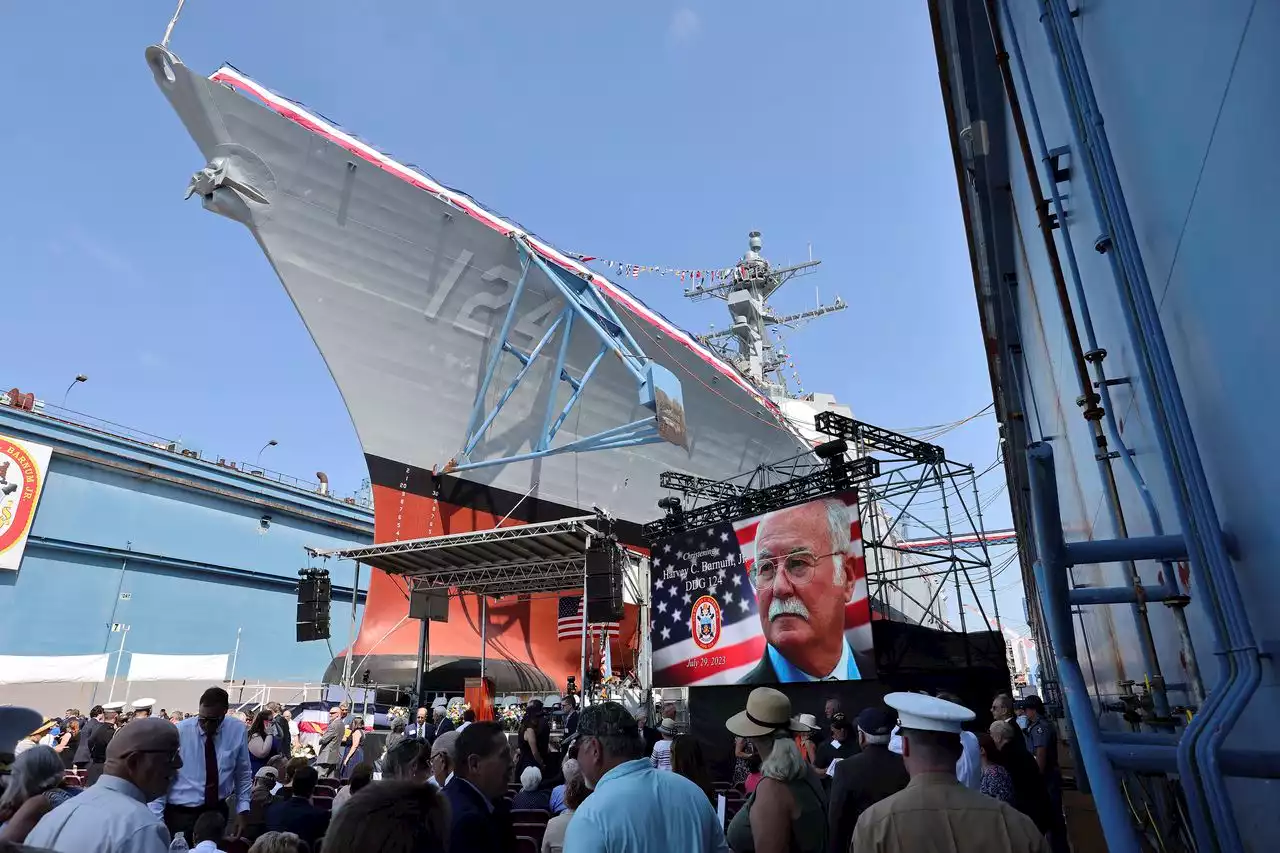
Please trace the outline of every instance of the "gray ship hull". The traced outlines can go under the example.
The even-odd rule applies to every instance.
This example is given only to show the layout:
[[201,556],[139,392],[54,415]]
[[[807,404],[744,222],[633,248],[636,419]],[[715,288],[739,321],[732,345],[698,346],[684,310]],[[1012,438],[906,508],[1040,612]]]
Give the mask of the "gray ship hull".
[[[460,461],[472,408],[521,274],[521,256],[509,233],[520,229],[422,175],[386,158],[301,107],[278,98],[229,67],[209,79],[194,74],[164,50],[152,47],[147,58],[159,85],[207,160],[227,163],[235,181],[200,190],[206,207],[244,223],[259,242],[307,326],[346,403],[377,484],[391,486]],[[545,457],[465,471],[450,487],[496,507],[524,500],[576,510],[596,505],[631,523],[656,516],[657,474],[666,469],[719,478],[805,451],[809,445],[769,402],[734,370],[630,295],[529,235],[530,243],[551,263],[591,282],[607,297],[644,354],[672,372],[683,386],[688,448],[666,443]],[[537,359],[482,440],[466,458],[473,462],[509,458],[533,451],[551,397],[558,410],[572,390],[553,373],[554,357]],[[553,444],[559,445],[646,417],[633,381],[619,360],[609,356],[598,367]],[[542,270],[531,267],[508,340],[527,354],[557,317],[565,302]],[[580,323],[570,337],[565,372],[581,379],[598,352],[600,342]],[[504,354],[487,392],[486,414],[522,366],[517,358]],[[398,538],[402,532],[379,524],[378,538]]]

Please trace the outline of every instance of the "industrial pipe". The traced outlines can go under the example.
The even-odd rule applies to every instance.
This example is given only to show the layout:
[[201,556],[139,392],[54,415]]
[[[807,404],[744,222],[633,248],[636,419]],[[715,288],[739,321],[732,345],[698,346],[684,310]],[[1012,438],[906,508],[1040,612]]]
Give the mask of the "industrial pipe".
[[1048,443],[1036,442],[1027,447],[1028,480],[1035,546],[1037,558],[1034,569],[1044,617],[1056,655],[1062,692],[1067,705],[1086,771],[1095,795],[1094,799],[1111,853],[1138,853],[1140,848],[1136,832],[1130,820],[1116,776],[1105,754],[1101,731],[1079,663],[1074,631],[1071,624],[1063,535],[1052,449]]
[[[1062,87],[1073,116],[1072,129],[1096,193],[1090,193],[1100,222],[1107,228],[1114,243],[1116,281],[1123,315],[1138,352],[1144,398],[1157,426],[1156,435],[1167,470],[1180,523],[1191,551],[1190,568],[1209,595],[1210,614],[1223,630],[1215,631],[1215,653],[1222,650],[1222,633],[1226,634],[1226,665],[1200,713],[1192,719],[1179,746],[1179,770],[1187,778],[1200,771],[1210,819],[1195,814],[1192,821],[1198,845],[1205,852],[1220,845],[1232,851],[1243,847],[1218,760],[1222,747],[1261,681],[1261,666],[1256,643],[1207,482],[1140,251],[1077,35],[1065,0],[1041,0],[1045,14],[1042,18]],[[1189,805],[1198,811],[1202,806],[1189,798]]]
[[[1030,188],[1034,195],[1039,226],[1050,267],[1080,389],[1080,404],[1094,435],[1097,464],[1105,488],[1110,519],[1118,537],[1130,536],[1110,456],[1106,453],[1108,445],[1114,445],[1145,504],[1154,534],[1163,533],[1153,499],[1118,429],[1101,357],[1092,359],[1097,392],[1091,383],[1086,359],[1057,248],[1054,241],[1044,193],[1030,147],[1028,135],[1002,34],[995,0],[986,0],[988,22]],[[1037,145],[1070,269],[1090,353],[1100,353],[1084,292],[1062,199],[1050,163],[1050,155],[1014,26],[1006,5],[1000,3],[1004,22],[1017,63],[1037,141]],[[1151,677],[1153,705],[1159,718],[1168,719],[1171,715],[1164,678],[1145,603],[1141,599],[1141,579],[1134,561],[1126,564],[1135,598],[1130,601],[1145,673]],[[1171,565],[1165,565],[1165,575],[1174,576]]]

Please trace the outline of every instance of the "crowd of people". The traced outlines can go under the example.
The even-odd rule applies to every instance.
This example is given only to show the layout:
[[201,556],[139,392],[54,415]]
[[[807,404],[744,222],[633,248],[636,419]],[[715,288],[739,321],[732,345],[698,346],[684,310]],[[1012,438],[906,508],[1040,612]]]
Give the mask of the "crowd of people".
[[763,686],[752,691],[743,710],[725,721],[726,737],[735,737],[733,780],[715,782],[698,740],[678,726],[675,704],[663,705],[657,726],[611,701],[580,709],[566,696],[559,743],[551,737],[551,710],[532,700],[513,739],[495,722],[476,722],[472,713],[455,726],[442,705],[419,708],[413,720],[394,720],[384,748],[366,750],[364,721],[345,704],[334,706],[313,758],[293,756],[300,745],[287,711],[271,704],[246,717],[231,714],[227,692],[214,686],[200,697],[198,713],[151,716],[151,706],[137,706],[127,720],[120,706],[96,706],[83,721],[72,708],[62,720],[43,720],[25,708],[0,708],[0,763],[12,760],[0,797],[0,843],[73,853],[153,853],[190,848],[208,853],[314,853],[478,851],[497,853],[702,853],[895,853],[899,851],[1066,852],[1055,734],[1039,699],[994,698],[990,729],[975,735],[964,727],[976,716],[952,696],[894,693],[850,719],[834,698],[826,703],[823,725],[812,715],[794,715],[787,694]]

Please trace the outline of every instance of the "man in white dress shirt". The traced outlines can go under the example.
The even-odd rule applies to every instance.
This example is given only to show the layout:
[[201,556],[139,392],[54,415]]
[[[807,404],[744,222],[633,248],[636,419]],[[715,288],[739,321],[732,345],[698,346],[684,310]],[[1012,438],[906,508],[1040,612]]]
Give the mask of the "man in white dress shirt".
[[164,793],[181,765],[178,736],[173,726],[163,720],[143,718],[124,726],[112,739],[107,748],[103,774],[96,783],[47,813],[27,837],[26,845],[67,853],[167,853],[171,839],[168,830],[146,805],[149,800]]
[[252,778],[247,741],[247,728],[241,720],[228,716],[229,696],[221,687],[210,687],[200,697],[198,716],[184,720],[173,727],[178,736],[183,764],[164,796],[151,803],[152,810],[162,818],[171,833],[183,832],[189,843],[192,838],[196,821],[205,812],[216,811],[228,818],[226,800],[234,794],[237,814],[229,822],[231,835],[238,837],[243,829],[244,816],[250,809]]

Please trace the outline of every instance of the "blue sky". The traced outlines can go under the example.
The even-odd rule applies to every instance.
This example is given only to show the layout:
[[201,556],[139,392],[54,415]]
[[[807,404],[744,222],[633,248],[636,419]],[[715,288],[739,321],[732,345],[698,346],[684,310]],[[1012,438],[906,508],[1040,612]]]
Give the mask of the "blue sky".
[[[833,392],[862,419],[895,429],[956,421],[986,406],[991,398],[925,4],[714,2],[483,4],[453,2],[307,3],[189,0],[170,46],[192,68],[208,74],[224,61],[526,226],[561,248],[644,264],[692,268],[728,266],[743,251],[748,230],[763,231],[767,258],[779,263],[804,259],[809,244],[824,267],[775,301],[778,309],[799,310],[840,294],[851,308],[791,336],[789,346],[806,389]],[[302,477],[324,469],[340,494],[353,492],[364,475],[359,445],[326,368],[264,258],[245,229],[181,199],[188,177],[204,163],[151,81],[142,50],[159,39],[175,4],[169,1],[11,5],[0,33],[0,64],[8,80],[4,158],[0,162],[0,260],[11,353],[1,385],[22,387],[55,404],[77,372],[91,379],[71,392],[70,407],[223,455],[251,460],[271,437],[263,464]],[[722,303],[687,304],[673,279],[650,276],[628,281],[643,298],[690,329],[725,323]],[[952,457],[985,468],[996,458],[995,422],[987,416],[941,439]],[[1022,616],[1015,568],[1001,576],[1001,611]],[[988,510],[989,527],[1009,525],[1008,503],[1001,495]],[[999,467],[981,481],[985,491],[1003,485]]]

